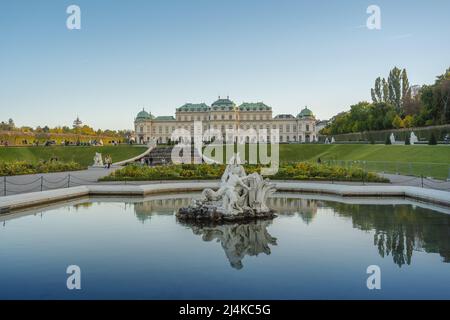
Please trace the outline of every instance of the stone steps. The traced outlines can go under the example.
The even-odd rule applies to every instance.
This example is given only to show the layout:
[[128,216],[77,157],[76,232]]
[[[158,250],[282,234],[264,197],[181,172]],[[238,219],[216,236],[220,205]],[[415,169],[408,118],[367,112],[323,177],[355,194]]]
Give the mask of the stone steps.
[[[171,164],[172,162],[172,149],[177,146],[171,146],[167,147],[158,147],[154,149],[147,155],[144,158],[147,162],[153,166],[158,165]],[[190,157],[193,164],[193,161],[194,157],[199,156],[198,151],[192,147],[191,148]],[[177,154],[181,154],[178,151]]]

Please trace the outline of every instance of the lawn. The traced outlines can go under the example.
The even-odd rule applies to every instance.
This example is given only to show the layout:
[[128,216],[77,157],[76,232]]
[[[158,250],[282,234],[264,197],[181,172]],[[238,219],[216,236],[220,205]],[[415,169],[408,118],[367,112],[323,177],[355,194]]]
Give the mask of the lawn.
[[[319,157],[322,161],[346,167],[353,166],[361,166],[370,171],[382,172],[431,177],[443,179],[450,178],[450,145],[438,145],[434,146],[424,145],[392,145],[348,144],[335,144],[331,145],[317,144],[280,144],[280,162],[318,161]],[[246,144],[246,159],[248,159],[248,152],[249,146]]]
[[0,147],[0,162],[25,161],[33,163],[36,163],[40,161],[47,161],[53,157],[57,157],[59,161],[68,162],[72,161],[77,163],[84,167],[92,165],[95,152],[100,152],[104,156],[108,154],[111,155],[113,162],[125,160],[143,153],[147,148],[142,146],[118,145],[120,146],[105,146],[101,147],[85,146],[75,146],[23,147]]
[[312,161],[316,161],[319,157],[323,161],[329,161],[333,164],[344,166],[360,166],[370,171],[381,172],[430,177],[442,179],[450,178],[450,146],[446,145],[438,145],[434,146],[424,145],[360,145],[356,144],[352,145],[343,145],[336,144],[332,145],[280,145],[280,157],[282,161],[297,161],[301,160]]

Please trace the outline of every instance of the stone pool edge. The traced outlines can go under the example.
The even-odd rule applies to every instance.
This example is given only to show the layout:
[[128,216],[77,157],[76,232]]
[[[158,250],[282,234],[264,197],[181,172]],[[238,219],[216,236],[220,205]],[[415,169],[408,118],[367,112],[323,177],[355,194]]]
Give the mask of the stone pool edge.
[[[199,181],[197,182],[175,183],[166,183],[142,185],[90,185],[22,194],[7,196],[0,198],[0,214],[7,214],[21,209],[44,205],[89,196],[144,196],[154,194],[189,192],[200,191],[206,188],[219,188],[219,181]],[[331,195],[343,197],[402,197],[411,199],[422,202],[429,203],[450,208],[450,192],[431,189],[426,189],[410,186],[388,186],[384,185],[376,186],[362,186],[335,184],[320,183],[284,182],[274,182],[278,190],[284,192],[299,192]]]

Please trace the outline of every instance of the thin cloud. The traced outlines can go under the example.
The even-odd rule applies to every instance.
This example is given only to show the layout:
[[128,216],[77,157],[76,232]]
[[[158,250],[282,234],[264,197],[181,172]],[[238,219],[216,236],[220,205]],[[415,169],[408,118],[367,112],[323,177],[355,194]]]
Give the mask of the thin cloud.
[[406,34],[396,35],[389,38],[392,40],[396,40],[408,38],[413,37],[413,34],[409,33],[410,34]]

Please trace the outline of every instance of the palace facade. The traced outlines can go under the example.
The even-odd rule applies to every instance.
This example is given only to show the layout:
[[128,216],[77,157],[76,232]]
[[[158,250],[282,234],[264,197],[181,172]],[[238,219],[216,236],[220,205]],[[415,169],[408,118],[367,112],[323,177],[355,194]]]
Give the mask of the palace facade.
[[307,143],[317,141],[318,133],[315,116],[311,110],[306,107],[301,110],[297,116],[289,114],[272,115],[272,108],[262,102],[252,103],[243,103],[238,106],[228,98],[220,98],[210,106],[204,103],[195,104],[187,103],[176,109],[175,117],[171,116],[154,116],[150,113],[144,110],[140,111],[137,115],[134,122],[135,128],[135,137],[137,143],[145,144],[154,139],[158,143],[166,143],[170,142],[172,132],[176,129],[184,129],[190,131],[192,136],[194,132],[194,121],[202,121],[203,131],[210,129],[220,130],[224,136],[227,129],[240,129],[244,130],[253,129],[257,132],[262,129],[266,129],[269,135],[271,129],[279,129],[279,143]]

